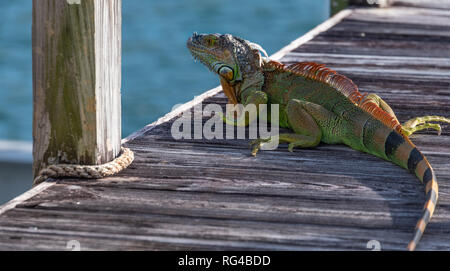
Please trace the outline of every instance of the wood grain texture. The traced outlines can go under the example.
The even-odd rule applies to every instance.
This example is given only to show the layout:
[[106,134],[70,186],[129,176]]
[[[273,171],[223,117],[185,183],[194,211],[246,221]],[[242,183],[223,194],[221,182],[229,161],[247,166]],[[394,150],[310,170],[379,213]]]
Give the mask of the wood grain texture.
[[[291,154],[283,144],[278,150],[261,152],[256,158],[250,155],[249,140],[174,140],[170,133],[171,123],[180,116],[171,115],[128,139],[126,145],[135,151],[136,161],[127,169],[116,176],[95,181],[69,179],[61,180],[34,196],[20,202],[0,215],[0,250],[64,250],[68,241],[78,240],[83,250],[365,250],[368,240],[378,240],[383,250],[404,250],[412,235],[415,224],[420,215],[425,198],[424,189],[415,176],[393,164],[370,155],[355,151],[345,146],[320,144],[317,148],[297,150]],[[442,24],[435,16],[436,10],[419,9],[421,16],[420,26],[414,24],[410,8],[394,7],[383,13],[376,9],[354,10],[339,23],[283,57],[282,62],[315,61],[326,64],[354,80],[362,91],[378,93],[391,105],[401,121],[420,115],[450,115],[450,59],[448,55],[450,44],[446,39],[448,29],[437,27]],[[440,187],[440,197],[435,214],[418,246],[418,250],[450,250],[450,126],[443,124],[443,136],[438,136],[432,130],[413,135],[412,140],[427,157],[434,168]],[[224,106],[227,100],[222,92],[209,97],[202,104],[218,103]],[[373,34],[364,36],[357,35],[363,30]]]
[[34,174],[47,165],[59,163],[80,164],[101,164],[113,160],[120,151],[121,126],[120,109],[120,65],[121,21],[120,0],[109,1],[103,0],[96,1],[92,0],[80,1],[34,0],[33,5],[33,61],[34,107],[33,128],[34,150]]

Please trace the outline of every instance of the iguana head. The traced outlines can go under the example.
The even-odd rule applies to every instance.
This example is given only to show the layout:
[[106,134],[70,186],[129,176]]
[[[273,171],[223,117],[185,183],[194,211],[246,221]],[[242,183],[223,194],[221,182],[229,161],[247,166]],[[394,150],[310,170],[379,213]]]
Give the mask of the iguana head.
[[239,98],[236,93],[237,91],[236,85],[241,87],[244,81],[250,81],[259,74],[262,74],[261,67],[263,59],[260,54],[260,50],[267,58],[267,53],[258,45],[237,37],[227,34],[199,34],[195,33],[187,40],[187,46],[194,58],[200,61],[212,71],[218,74],[224,91],[231,103],[237,104]]

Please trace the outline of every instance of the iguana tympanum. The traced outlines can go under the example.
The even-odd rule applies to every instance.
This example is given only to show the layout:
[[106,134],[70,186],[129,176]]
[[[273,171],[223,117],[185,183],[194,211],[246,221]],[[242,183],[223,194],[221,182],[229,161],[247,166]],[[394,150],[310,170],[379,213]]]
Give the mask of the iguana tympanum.
[[[417,131],[429,128],[441,131],[439,124],[428,122],[433,121],[450,122],[447,118],[436,116],[417,117],[401,125],[389,105],[376,94],[361,94],[355,84],[348,78],[322,65],[310,62],[303,62],[290,65],[286,65],[270,60],[261,46],[228,34],[195,34],[187,40],[187,45],[193,56],[218,75],[224,92],[232,104],[241,103],[245,106],[249,104],[279,104],[279,126],[292,129],[292,133],[282,133],[267,140],[259,139],[252,142],[253,148],[252,154],[256,155],[257,151],[271,140],[288,143],[290,152],[295,147],[313,147],[322,142],[332,144],[343,143],[356,150],[366,152],[392,162],[414,173],[426,187],[426,203],[421,217],[417,224],[412,241],[406,246],[410,250],[414,250],[420,239],[434,211],[438,197],[438,186],[433,169],[425,157],[410,140],[408,136]],[[234,120],[224,116],[225,123],[235,125],[246,125],[252,121],[248,116],[242,114]]]

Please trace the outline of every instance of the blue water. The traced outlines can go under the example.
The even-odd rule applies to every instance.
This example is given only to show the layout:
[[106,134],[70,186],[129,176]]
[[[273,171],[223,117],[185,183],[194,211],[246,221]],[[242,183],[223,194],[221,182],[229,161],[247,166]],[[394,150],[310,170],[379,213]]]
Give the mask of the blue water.
[[[186,39],[195,31],[201,33],[207,32],[228,33],[237,35],[262,45],[270,55],[326,19],[329,13],[329,0],[285,0],[281,1],[261,0],[257,1],[207,0],[123,0],[123,46],[122,87],[123,137],[150,123],[171,110],[173,105],[189,101],[194,97],[218,85],[218,79],[199,63],[195,63],[185,46]],[[13,1],[0,1],[0,139],[32,140],[32,81],[31,58],[31,22],[32,0],[15,0]]]

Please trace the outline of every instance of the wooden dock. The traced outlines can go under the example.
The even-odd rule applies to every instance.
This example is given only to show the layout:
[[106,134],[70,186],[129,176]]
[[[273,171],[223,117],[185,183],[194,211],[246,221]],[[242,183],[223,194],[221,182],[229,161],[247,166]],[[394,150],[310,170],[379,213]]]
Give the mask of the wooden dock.
[[[251,156],[247,140],[174,140],[170,133],[171,123],[185,110],[200,102],[226,104],[225,96],[215,88],[126,139],[125,144],[135,152],[135,162],[127,169],[116,176],[94,181],[73,179],[45,182],[0,208],[0,250],[65,250],[72,239],[78,242],[83,250],[366,250],[369,240],[379,241],[382,250],[404,250],[411,237],[415,224],[421,213],[425,197],[424,189],[415,176],[391,163],[340,145],[321,145],[317,148],[300,150],[290,153],[285,145],[274,151],[261,152],[256,158]],[[416,116],[429,115],[450,116],[450,10],[402,4],[386,9],[352,9],[343,11],[273,56],[285,63],[312,61],[323,63],[352,79],[363,92],[377,93],[391,105],[401,122]],[[414,135],[411,139],[433,164],[440,187],[440,199],[435,213],[418,248],[422,250],[450,250],[450,125],[444,125],[441,137],[432,131]]]

